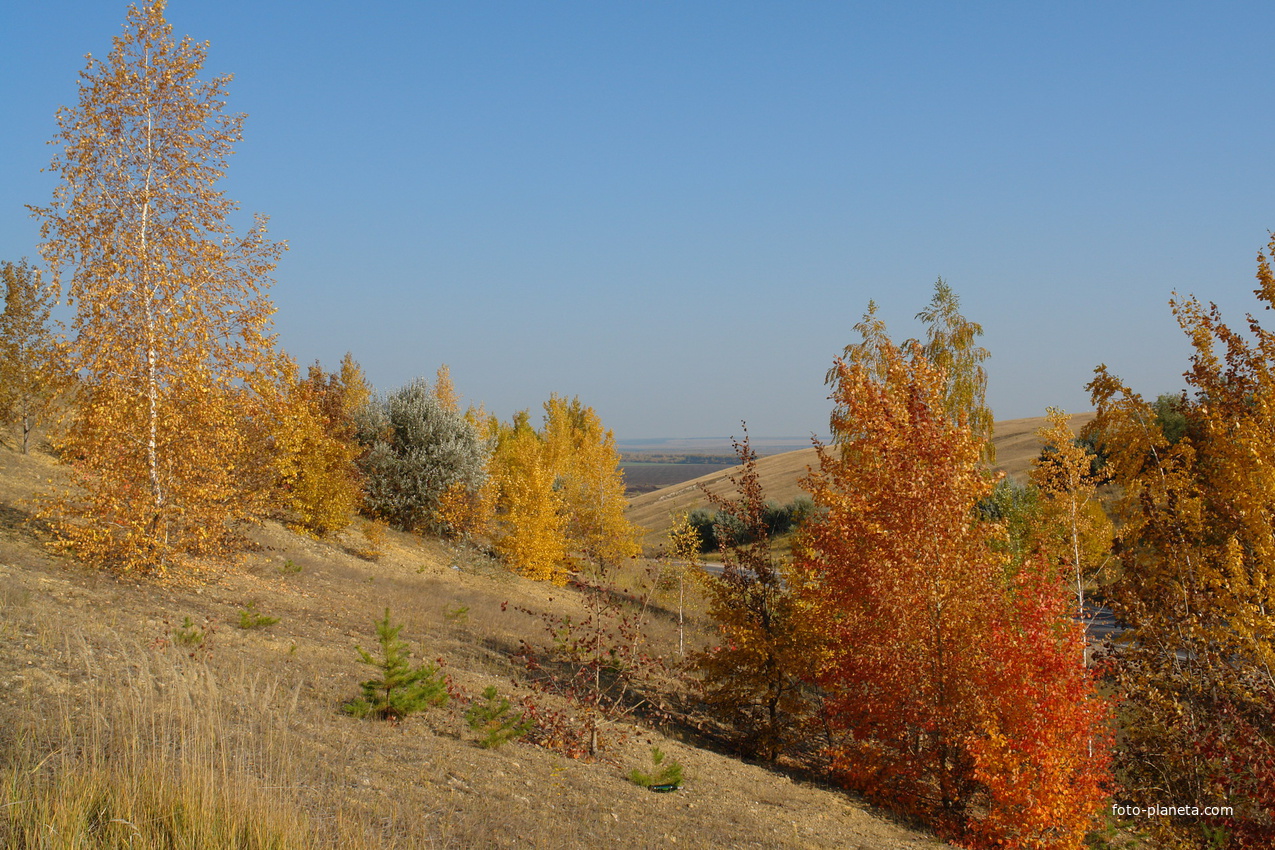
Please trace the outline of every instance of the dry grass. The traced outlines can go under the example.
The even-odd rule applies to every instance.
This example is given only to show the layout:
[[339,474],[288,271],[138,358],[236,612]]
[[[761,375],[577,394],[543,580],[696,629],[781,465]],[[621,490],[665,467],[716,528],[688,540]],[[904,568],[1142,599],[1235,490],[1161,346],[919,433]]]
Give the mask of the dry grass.
[[50,700],[52,711],[21,715],[10,729],[0,781],[5,804],[0,817],[0,843],[12,848],[83,847],[305,848],[338,844],[355,848],[362,844],[356,824],[312,822],[300,800],[302,754],[281,733],[276,720],[296,707],[299,691],[258,675],[221,683],[203,663],[186,664],[180,652],[153,653],[140,646],[120,645],[117,651],[142,663],[119,671],[120,679],[108,678],[89,644],[79,642],[65,653],[84,667],[81,683]]
[[[642,847],[936,848],[939,843],[816,781],[731,758],[691,723],[661,727],[619,721],[609,732],[612,745],[598,762],[574,761],[523,741],[483,750],[462,717],[469,700],[490,684],[515,701],[532,693],[515,653],[520,642],[545,643],[541,612],[581,615],[580,599],[574,592],[514,578],[478,554],[388,531],[378,562],[353,555],[354,541],[319,543],[270,524],[254,533],[259,549],[195,587],[173,587],[101,574],[47,553],[21,524],[23,498],[57,471],[46,457],[21,458],[0,447],[0,846],[29,847]],[[350,719],[339,709],[368,674],[358,662],[353,645],[371,646],[386,605],[419,658],[442,658],[459,696],[451,705],[392,724]],[[653,744],[684,765],[688,784],[678,794],[652,794],[627,781],[629,770],[648,765]],[[668,582],[647,601],[646,639],[654,652],[676,654],[676,589]],[[248,604],[280,622],[248,631],[234,627]],[[624,575],[623,590],[645,600],[635,569]],[[702,641],[709,630],[702,618],[691,616],[689,641]],[[203,643],[179,636],[204,631]]]

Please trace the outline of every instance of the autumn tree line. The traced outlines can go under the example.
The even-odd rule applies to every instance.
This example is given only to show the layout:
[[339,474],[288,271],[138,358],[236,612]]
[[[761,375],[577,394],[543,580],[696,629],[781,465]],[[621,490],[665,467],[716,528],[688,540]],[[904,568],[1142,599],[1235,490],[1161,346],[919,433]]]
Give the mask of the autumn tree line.
[[[74,491],[45,497],[40,510],[61,547],[88,561],[113,570],[163,575],[200,569],[201,559],[234,550],[244,523],[272,517],[316,538],[336,537],[361,518],[370,553],[383,526],[488,546],[514,571],[529,578],[559,582],[584,565],[611,565],[638,554],[637,530],[624,519],[623,479],[613,435],[580,399],[551,396],[538,426],[525,410],[506,423],[478,408],[461,411],[447,366],[440,367],[433,382],[421,377],[390,393],[375,394],[351,354],[331,373],[315,362],[303,374],[286,354],[271,350],[249,385],[177,387],[178,376],[168,374],[162,343],[146,349],[128,390],[73,365],[77,345],[55,337],[49,317],[53,291],[27,261],[0,264],[8,295],[0,323],[0,374],[5,375],[3,409],[22,453],[29,452],[32,428],[47,417],[58,416],[50,446],[72,475]],[[154,396],[148,395],[150,358],[157,361]],[[191,410],[206,404],[217,412]]]
[[[1077,440],[1061,411],[1052,411],[1027,487],[997,479],[980,326],[961,315],[956,294],[941,279],[920,318],[926,338],[895,343],[872,304],[828,373],[832,439],[802,483],[809,497],[789,555],[771,544],[776,531],[746,438],[734,497],[712,497],[722,575],[698,570],[703,536],[686,517],[671,531],[668,550],[717,626],[717,640],[685,653],[697,695],[741,747],[760,759],[797,761],[970,847],[1066,848],[1107,840],[1119,829],[1166,847],[1270,847],[1275,840],[1275,337],[1251,317],[1243,331],[1230,328],[1215,307],[1176,297],[1170,304],[1194,350],[1182,395],[1149,402],[1101,366],[1089,387],[1098,415]],[[527,410],[504,422],[479,407],[462,410],[447,370],[378,395],[350,355],[334,371],[300,366],[276,345],[269,278],[285,246],[268,238],[263,216],[242,233],[230,226],[235,204],[216,189],[244,119],[224,110],[228,78],[200,79],[207,46],[173,37],[159,0],[134,8],[105,61],[91,60],[81,75],[78,104],[59,110],[53,199],[32,211],[41,224],[40,261],[0,264],[6,299],[0,323],[0,407],[25,453],[36,422],[50,420],[52,453],[67,468],[71,486],[44,496],[36,513],[52,543],[84,562],[120,572],[182,577],[234,551],[248,525],[273,516],[318,538],[345,534],[359,515],[374,538],[378,523],[485,547],[521,576],[562,583],[579,574],[606,576],[638,554],[636,530],[628,524],[615,440],[587,405],[553,395],[538,420]],[[572,650],[588,654],[593,683],[632,682],[641,631],[617,629],[629,655],[605,644],[602,630]],[[1094,601],[1108,606],[1127,628],[1104,646],[1090,646],[1083,626]],[[1257,300],[1275,306],[1275,274],[1259,254]],[[1171,812],[1122,820],[1112,803]],[[52,319],[60,303],[72,318],[62,329]],[[632,689],[606,703],[622,710]]]
[[[232,548],[244,523],[275,516],[312,535],[330,536],[348,527],[356,513],[410,531],[486,537],[511,568],[529,577],[562,580],[573,558],[624,559],[638,550],[633,530],[623,522],[624,499],[614,439],[591,409],[574,399],[550,398],[539,425],[525,411],[506,424],[479,410],[461,411],[445,366],[432,385],[421,378],[385,395],[375,395],[350,355],[332,373],[315,364],[303,370],[277,345],[271,330],[270,274],[285,247],[267,236],[264,216],[241,235],[228,223],[236,205],[216,188],[244,117],[223,111],[227,77],[199,80],[207,46],[173,38],[159,2],[130,10],[127,26],[105,61],[91,60],[81,77],[79,103],[59,111],[53,171],[60,179],[50,205],[31,208],[40,222],[42,269],[26,261],[3,264],[3,412],[19,425],[24,453],[36,422],[57,412],[52,448],[71,472],[72,489],[45,499],[40,512],[61,545],[87,561],[117,570],[169,574]],[[50,312],[60,300],[74,313],[65,334],[56,334]]]
[[[1194,348],[1185,392],[1148,401],[1100,366],[1089,388],[1098,416],[1076,436],[1063,412],[1052,408],[1026,486],[1000,479],[987,470],[993,453],[979,325],[963,318],[954,292],[940,279],[923,320],[927,338],[894,344],[872,305],[855,329],[859,336],[829,370],[832,442],[818,448],[819,465],[801,482],[815,505],[785,558],[772,547],[755,457],[743,442],[736,498],[710,496],[723,522],[724,574],[707,584],[708,605],[724,640],[693,658],[705,700],[734,720],[740,743],[764,759],[803,749],[819,738],[821,765],[843,784],[889,807],[920,817],[944,836],[970,847],[1076,847],[1141,838],[1158,847],[1270,847],[1275,841],[1275,470],[1275,337],[1250,316],[1246,335],[1226,325],[1216,307],[1174,297],[1172,308]],[[1108,606],[1124,630],[1097,645],[1084,635],[1095,604]],[[1266,254],[1259,255],[1257,299],[1267,309],[1275,303],[1275,283]],[[674,548],[694,558],[695,529],[685,521],[674,533]]]

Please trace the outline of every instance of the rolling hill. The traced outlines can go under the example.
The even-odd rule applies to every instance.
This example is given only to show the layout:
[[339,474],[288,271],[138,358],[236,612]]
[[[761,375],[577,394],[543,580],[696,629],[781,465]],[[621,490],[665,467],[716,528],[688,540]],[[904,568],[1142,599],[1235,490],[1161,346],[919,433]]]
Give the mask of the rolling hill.
[[[485,750],[467,720],[466,707],[490,686],[523,711],[563,712],[569,704],[532,686],[522,648],[548,645],[547,623],[587,616],[581,592],[517,577],[477,551],[388,529],[376,544],[352,528],[334,540],[318,541],[271,521],[248,529],[251,545],[237,557],[171,581],[94,570],[43,545],[41,525],[30,522],[33,494],[61,484],[66,471],[42,452],[23,456],[0,444],[0,847],[65,846],[170,846],[146,835],[172,830],[193,847],[378,848],[670,847],[919,850],[947,845],[791,764],[774,767],[736,759],[716,736],[716,722],[694,707],[675,722],[630,715],[603,722],[605,750],[595,759],[573,759],[552,748],[548,734]],[[375,624],[390,608],[416,661],[439,659],[448,677],[451,702],[391,723],[350,718],[341,708],[375,671],[360,661],[358,646],[376,649]],[[665,589],[649,595],[644,634],[653,654],[672,656],[679,644],[676,591]],[[685,767],[686,784],[677,793],[653,794],[626,778],[631,769],[649,766],[654,745]],[[693,603],[686,615],[687,649],[705,645],[716,629]],[[675,705],[683,705],[684,685],[661,684]]]
[[[729,495],[734,492],[729,477],[739,471],[739,466],[718,471],[632,498],[627,513],[628,519],[647,530],[642,542],[650,548],[660,545],[674,517],[709,505],[701,486],[718,495]],[[997,458],[995,469],[1020,482],[1025,480],[1032,460],[1040,451],[1041,444],[1035,433],[1047,424],[1044,416],[996,422],[994,434]],[[806,448],[759,458],[758,467],[767,499],[785,505],[804,493],[798,482],[817,461],[816,449]],[[1069,423],[1075,432],[1093,419],[1095,413],[1073,414]]]

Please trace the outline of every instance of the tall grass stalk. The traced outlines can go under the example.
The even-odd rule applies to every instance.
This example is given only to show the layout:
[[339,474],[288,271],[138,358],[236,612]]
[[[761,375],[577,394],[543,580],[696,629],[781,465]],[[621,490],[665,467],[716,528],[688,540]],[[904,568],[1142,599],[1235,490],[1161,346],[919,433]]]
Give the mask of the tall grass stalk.
[[86,679],[59,698],[53,711],[34,706],[12,736],[0,743],[0,845],[9,848],[269,848],[275,850],[351,844],[352,834],[322,837],[297,797],[297,751],[280,732],[280,719],[295,710],[300,690],[242,671],[223,687],[206,665],[190,661],[176,652],[155,652],[138,646],[120,647],[134,663],[105,676],[86,646],[83,651]]

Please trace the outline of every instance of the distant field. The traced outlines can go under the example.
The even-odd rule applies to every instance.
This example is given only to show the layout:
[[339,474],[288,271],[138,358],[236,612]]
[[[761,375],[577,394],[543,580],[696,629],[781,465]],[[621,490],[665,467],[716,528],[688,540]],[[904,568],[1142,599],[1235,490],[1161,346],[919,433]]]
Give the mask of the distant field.
[[[631,495],[627,517],[647,531],[643,542],[653,549],[661,544],[667,530],[678,515],[709,505],[699,485],[703,484],[719,496],[734,494],[726,475],[736,467],[716,466],[698,476],[680,477],[657,489]],[[1044,417],[995,422],[994,441],[998,453],[995,469],[1020,482],[1025,481],[1032,459],[1039,453],[1041,446],[1035,432],[1047,423]],[[767,498],[782,505],[805,493],[797,483],[818,460],[813,447],[759,458],[758,469]],[[1092,412],[1072,415],[1069,425],[1076,431],[1095,416]]]
[[653,491],[657,489],[686,481],[731,467],[734,463],[682,463],[626,461],[620,463],[625,475],[626,494],[630,496]]

